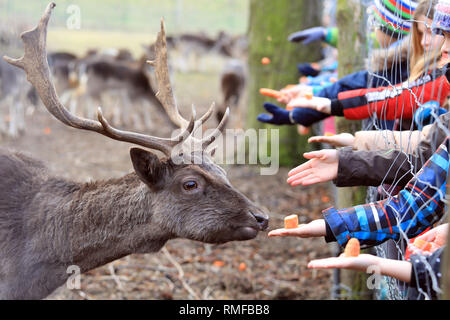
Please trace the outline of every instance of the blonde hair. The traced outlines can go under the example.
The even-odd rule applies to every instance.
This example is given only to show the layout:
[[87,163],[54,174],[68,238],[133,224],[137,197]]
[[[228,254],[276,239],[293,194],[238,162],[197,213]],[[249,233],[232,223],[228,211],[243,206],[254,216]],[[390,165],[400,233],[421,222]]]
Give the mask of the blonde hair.
[[440,60],[441,56],[440,48],[433,48],[432,52],[425,54],[423,47],[421,44],[421,38],[420,33],[418,26],[420,22],[418,21],[421,16],[424,16],[432,20],[434,15],[434,8],[437,3],[437,0],[423,0],[417,6],[413,16],[411,41],[412,43],[412,52],[410,58],[410,75],[409,80],[413,81],[424,75],[428,66],[433,63]]

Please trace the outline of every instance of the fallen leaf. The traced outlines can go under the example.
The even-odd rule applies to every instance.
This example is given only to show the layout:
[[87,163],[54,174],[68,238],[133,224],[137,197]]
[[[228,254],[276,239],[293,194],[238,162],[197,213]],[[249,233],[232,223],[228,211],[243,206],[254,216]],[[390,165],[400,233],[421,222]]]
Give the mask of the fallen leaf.
[[225,262],[221,260],[216,260],[213,262],[213,266],[219,267],[223,267],[225,264]]

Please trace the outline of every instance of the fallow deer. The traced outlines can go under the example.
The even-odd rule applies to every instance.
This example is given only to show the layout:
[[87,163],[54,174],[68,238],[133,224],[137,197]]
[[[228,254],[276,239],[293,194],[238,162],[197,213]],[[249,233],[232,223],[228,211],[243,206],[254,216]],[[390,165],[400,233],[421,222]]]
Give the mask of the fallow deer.
[[243,62],[237,59],[232,59],[227,61],[221,73],[220,78],[220,83],[222,95],[223,100],[216,113],[217,120],[220,122],[225,112],[227,107],[237,107],[241,96],[245,86],[246,78],[246,73],[245,66]]
[[[55,4],[50,3],[36,28],[21,34],[24,45],[25,55],[18,59],[3,57],[7,62],[25,70],[28,79],[35,87],[46,109],[57,119],[70,127],[97,132],[111,139],[133,143],[147,148],[161,151],[166,156],[160,159],[154,153],[138,148],[132,148],[129,153],[135,171],[121,178],[87,183],[80,183],[56,177],[49,172],[42,163],[24,154],[2,150],[0,154],[0,299],[35,299],[44,298],[68,279],[67,267],[77,265],[82,273],[133,253],[147,253],[159,251],[169,239],[184,238],[210,243],[223,243],[236,240],[246,240],[255,238],[258,232],[267,228],[268,216],[245,196],[231,185],[224,170],[214,163],[206,148],[215,140],[222,130],[228,111],[221,122],[211,134],[201,139],[194,138],[193,134],[212,114],[214,105],[196,122],[194,108],[189,122],[180,115],[169,79],[164,24],[161,20],[161,30],[158,34],[156,59],[153,63],[159,86],[158,97],[169,116],[181,129],[181,133],[173,138],[160,138],[117,129],[109,125],[98,108],[98,121],[79,117],[69,112],[60,102],[50,75],[46,54],[46,39],[48,22]],[[195,142],[197,149],[186,151],[185,144]]]

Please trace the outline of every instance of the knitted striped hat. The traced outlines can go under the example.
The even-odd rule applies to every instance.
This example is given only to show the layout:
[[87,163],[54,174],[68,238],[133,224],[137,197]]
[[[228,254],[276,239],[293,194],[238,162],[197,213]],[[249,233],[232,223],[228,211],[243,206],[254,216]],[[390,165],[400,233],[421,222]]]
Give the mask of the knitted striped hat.
[[412,26],[412,17],[418,3],[414,0],[374,0],[374,5],[371,7],[373,15],[380,24],[383,32],[392,36],[398,38],[409,33]]
[[433,22],[433,29],[437,29],[441,31],[450,32],[450,1],[448,0],[439,0],[438,4],[436,5],[434,17]]

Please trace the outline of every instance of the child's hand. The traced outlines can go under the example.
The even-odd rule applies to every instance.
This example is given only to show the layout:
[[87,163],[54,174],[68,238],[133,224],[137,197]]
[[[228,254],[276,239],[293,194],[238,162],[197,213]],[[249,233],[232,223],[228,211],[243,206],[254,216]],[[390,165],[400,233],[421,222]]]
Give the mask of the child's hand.
[[313,260],[308,263],[308,268],[317,269],[327,269],[334,268],[343,269],[347,269],[364,272],[367,272],[367,269],[371,266],[380,266],[380,258],[376,256],[368,254],[361,254],[356,257],[346,257],[342,254],[338,257],[334,257],[322,259]]
[[309,138],[308,141],[310,143],[326,143],[331,145],[335,147],[339,147],[352,146],[355,140],[355,138],[352,134],[348,133],[342,133],[337,135],[329,136],[314,136]]
[[290,186],[303,185],[309,185],[322,182],[331,181],[337,177],[338,167],[338,160],[337,151],[333,149],[325,149],[323,150],[306,153],[305,152],[304,157],[310,160],[291,170],[288,174],[289,177],[286,182],[292,185]]
[[307,224],[303,224],[294,229],[287,229],[283,228],[270,231],[268,234],[269,237],[273,237],[278,236],[282,237],[289,236],[294,236],[302,238],[317,237],[326,236],[326,227],[324,219],[318,219],[314,220]]
[[315,109],[316,110],[327,114],[331,114],[331,100],[327,98],[317,97],[313,97],[309,99],[305,97],[301,96],[291,100],[287,105],[287,109],[290,109],[299,107]]
[[425,233],[421,236],[417,237],[415,241],[420,240],[427,242],[431,245],[429,250],[424,250],[420,248],[413,244],[409,244],[408,247],[412,254],[420,254],[429,255],[446,244],[448,233],[448,223],[445,223],[434,228]]
[[[348,269],[363,272],[376,272],[380,275],[389,276],[405,282],[411,282],[412,265],[410,262],[406,261],[383,258],[368,254],[361,254],[356,257],[345,257],[342,253],[339,257],[335,257],[322,259],[313,260],[308,263],[308,268],[319,269],[331,269],[329,268]],[[369,267],[374,268],[369,271]]]
[[304,94],[312,92],[312,88],[308,86],[304,85],[295,85],[295,86],[288,88],[281,89],[280,92],[281,94],[277,101],[284,104],[287,104],[292,100],[298,97],[303,96],[304,96]]

